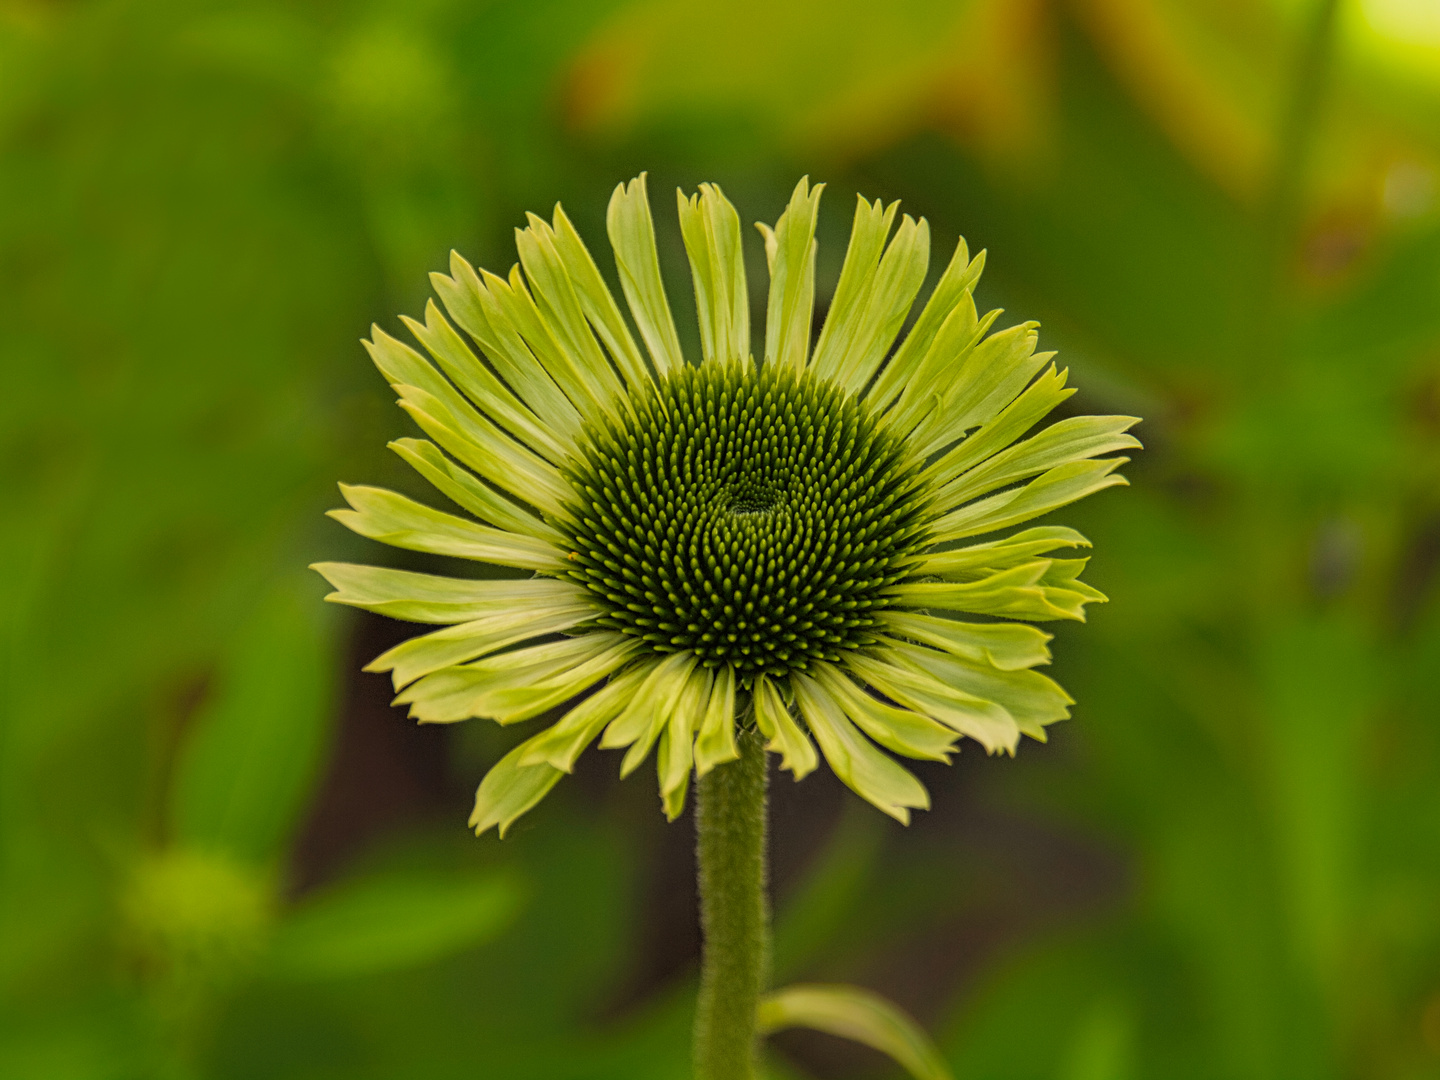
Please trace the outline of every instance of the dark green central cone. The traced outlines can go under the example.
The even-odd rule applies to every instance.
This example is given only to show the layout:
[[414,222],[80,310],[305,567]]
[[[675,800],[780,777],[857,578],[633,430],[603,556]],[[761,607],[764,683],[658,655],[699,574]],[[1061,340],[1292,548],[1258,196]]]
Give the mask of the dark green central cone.
[[644,639],[657,652],[693,651],[709,667],[731,664],[746,682],[758,672],[779,675],[871,642],[872,613],[886,604],[881,591],[903,577],[923,543],[924,499],[916,464],[854,399],[805,374],[707,362],[662,379],[653,391],[634,403],[634,417],[587,434],[569,478],[585,501],[569,508],[576,524],[567,527],[574,578],[600,597],[610,612],[600,623]]

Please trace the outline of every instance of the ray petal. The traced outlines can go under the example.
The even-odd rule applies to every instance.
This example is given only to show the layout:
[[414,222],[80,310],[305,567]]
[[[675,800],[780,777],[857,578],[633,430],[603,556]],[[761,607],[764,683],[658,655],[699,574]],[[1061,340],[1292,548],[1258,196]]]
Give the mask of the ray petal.
[[813,316],[816,248],[815,233],[819,202],[825,185],[809,186],[808,177],[800,180],[787,207],[773,230],[764,225],[756,225],[764,236],[770,277],[766,324],[765,361],[798,371],[808,363]]
[[400,548],[453,556],[494,564],[548,572],[565,571],[569,565],[561,549],[543,540],[487,527],[435,510],[396,493],[370,486],[341,484],[340,490],[353,509],[328,511],[329,515],[360,535]]
[[527,765],[522,762],[531,746],[541,735],[520,744],[503,757],[485,776],[477,791],[475,805],[468,823],[478,836],[496,825],[502,838],[517,819],[540,802],[564,773],[548,764]]
[[755,679],[753,691],[754,714],[757,728],[768,740],[766,749],[781,754],[783,768],[789,768],[797,782],[819,765],[814,746],[797,723],[772,680],[762,674]]
[[912,377],[917,367],[929,350],[942,326],[961,304],[968,306],[970,318],[974,319],[974,305],[970,295],[983,269],[986,254],[982,251],[971,261],[963,236],[959,241],[951,261],[926,303],[914,325],[866,395],[866,400],[873,408],[883,411],[891,405]]
[[750,354],[749,299],[745,271],[739,216],[717,185],[701,184],[698,195],[687,197],[677,189],[680,224],[692,271],[704,360],[734,361],[747,359]]
[[849,720],[840,706],[824,687],[801,672],[790,675],[799,708],[833,772],[857,794],[903,824],[909,824],[909,808],[929,808],[929,794],[914,776],[870,742]]
[[653,224],[646,186],[646,173],[627,184],[618,185],[610,202],[607,215],[607,230],[612,244],[623,291],[633,318],[650,354],[656,372],[662,375],[679,368],[684,361],[660,271]]
[[553,216],[554,243],[572,282],[583,310],[631,389],[638,389],[652,380],[653,376],[636,344],[613,296],[588,249],[558,203]]
[[736,683],[733,668],[725,664],[716,671],[705,713],[695,744],[694,756],[697,776],[702,777],[717,765],[737,759],[740,754],[736,739],[735,702]]

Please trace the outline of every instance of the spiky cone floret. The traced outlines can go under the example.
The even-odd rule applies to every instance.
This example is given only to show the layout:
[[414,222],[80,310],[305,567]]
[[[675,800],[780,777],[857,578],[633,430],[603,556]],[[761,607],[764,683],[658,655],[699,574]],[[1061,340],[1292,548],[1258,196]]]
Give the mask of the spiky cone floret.
[[797,780],[825,761],[859,795],[902,822],[929,802],[925,788],[890,755],[946,761],[963,735],[996,754],[1067,716],[1071,698],[1044,674],[1049,636],[1030,623],[1084,617],[1085,604],[1106,599],[1079,579],[1086,539],[1058,525],[997,534],[1125,479],[1118,474],[1136,417],[1072,417],[1030,433],[1072,391],[1027,322],[991,334],[997,311],[980,317],[971,298],[985,255],[971,259],[963,240],[904,340],[896,342],[928,271],[929,225],[860,198],[839,283],[818,340],[811,344],[819,187],[802,180],[775,227],[760,226],[771,272],[763,358],[753,359],[739,216],[715,185],[678,201],[693,276],[702,356],[684,357],[661,279],[644,175],[614,191],[607,222],[629,323],[563,210],[516,231],[520,264],[503,279],[452,255],[449,275],[431,275],[442,304],[404,322],[428,357],[375,326],[366,349],[426,438],[401,438],[390,445],[461,512],[438,510],[382,488],[341,485],[349,507],[331,514],[359,534],[399,547],[512,568],[513,579],[457,578],[352,564],[319,563],[337,602],[440,628],[391,648],[366,668],[389,673],[412,718],[439,724],[483,716],[506,726],[564,711],[495,764],[480,786],[471,825],[504,831],[548,792],[591,742],[623,750],[622,775],[655,753],[663,808],[672,819],[681,812],[690,780],[737,756],[736,725],[755,725]]

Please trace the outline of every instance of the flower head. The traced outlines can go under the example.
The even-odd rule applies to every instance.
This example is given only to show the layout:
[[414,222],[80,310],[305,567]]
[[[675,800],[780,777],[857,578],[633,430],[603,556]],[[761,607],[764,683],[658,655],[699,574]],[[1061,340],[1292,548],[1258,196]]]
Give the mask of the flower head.
[[737,756],[736,726],[753,724],[798,780],[824,760],[857,793],[900,821],[929,801],[923,786],[889,754],[946,761],[962,735],[1004,752],[1068,714],[1069,696],[1034,667],[1049,661],[1048,636],[1029,622],[1078,618],[1102,595],[1077,579],[1086,559],[1062,557],[1089,543],[1070,528],[1046,526],[976,542],[1123,480],[1115,452],[1137,446],[1130,417],[1073,417],[1027,434],[1071,392],[1027,323],[988,334],[997,312],[979,317],[970,295],[984,263],[962,241],[907,336],[896,342],[929,267],[929,225],[906,216],[892,233],[897,207],[860,201],[839,283],[819,338],[811,348],[818,187],[802,180],[774,229],[761,225],[771,277],[762,361],[753,359],[740,217],[715,185],[678,202],[694,284],[702,357],[684,357],[660,274],[644,176],[615,190],[607,226],[635,335],[564,211],[516,232],[520,263],[505,280],[452,255],[450,276],[431,276],[449,318],[431,301],[424,322],[404,320],[430,360],[376,327],[366,347],[428,439],[400,438],[391,447],[468,516],[440,511],[380,488],[341,486],[350,507],[331,514],[360,534],[400,547],[530,571],[532,577],[482,581],[331,562],[316,567],[337,589],[327,599],[443,628],[400,644],[366,668],[389,672],[412,716],[425,723],[488,717],[504,725],[564,713],[505,756],[481,783],[471,825],[504,829],[541,799],[591,742],[625,750],[622,775],[656,752],[662,803],[672,819],[683,809],[689,779]]

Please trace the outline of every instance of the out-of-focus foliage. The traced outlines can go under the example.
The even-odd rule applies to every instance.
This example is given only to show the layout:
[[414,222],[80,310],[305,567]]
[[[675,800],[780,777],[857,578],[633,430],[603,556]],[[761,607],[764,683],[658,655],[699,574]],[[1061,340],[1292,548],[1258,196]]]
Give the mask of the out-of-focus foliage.
[[[957,1077],[1020,1080],[1440,1077],[1440,32],[1433,5],[1415,0],[899,0],[891,4],[613,0],[230,3],[0,2],[0,776],[0,1077],[679,1077],[686,1074],[689,988],[683,975],[636,983],[650,837],[629,796],[560,800],[504,844],[467,838],[461,809],[377,834],[337,865],[305,846],[357,692],[352,636],[299,566],[360,551],[321,518],[336,479],[401,482],[374,448],[404,430],[356,343],[372,319],[418,310],[450,247],[503,271],[522,212],[561,199],[598,251],[608,188],[647,167],[653,191],[714,178],[752,218],[773,220],[800,172],[830,183],[821,232],[843,232],[852,191],[892,198],[990,253],[985,300],[1040,320],[1095,409],[1146,415],[1133,489],[1080,510],[1100,553],[1090,573],[1114,602],[1056,645],[1057,673],[1081,702],[1074,721],[1012,762],[969,762],[908,834],[851,813],[810,836],[776,901],[779,976],[878,985],[937,1029]],[[816,1039],[777,1042],[776,1077],[883,1075],[881,1059],[831,1055]],[[477,726],[450,745],[451,770],[470,783],[505,742]],[[657,199],[679,304],[684,255]]]

